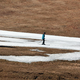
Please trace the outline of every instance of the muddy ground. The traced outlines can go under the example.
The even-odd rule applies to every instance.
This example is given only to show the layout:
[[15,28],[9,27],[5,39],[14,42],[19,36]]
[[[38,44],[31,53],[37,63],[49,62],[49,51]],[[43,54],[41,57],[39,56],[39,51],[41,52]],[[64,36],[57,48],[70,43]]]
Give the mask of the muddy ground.
[[13,0],[15,1],[11,0],[0,0],[0,29],[4,30],[17,31],[28,32],[39,33],[43,33],[45,30],[46,34],[58,35],[71,36],[73,36],[80,37],[80,8],[80,1],[78,0],[55,0],[57,1],[53,0]]
[[[39,62],[29,63],[25,63],[13,62],[4,60],[0,60],[0,80],[17,80],[15,79],[20,80],[80,80],[80,70],[79,72],[80,68],[80,61],[59,61],[43,62]],[[34,55],[41,56],[47,56],[46,53],[51,54],[63,53],[74,52],[78,52],[74,50],[62,50],[56,49],[40,48],[34,48],[26,47],[28,48],[24,47],[13,47],[1,46],[0,49],[0,55],[4,55],[5,56],[9,55],[22,56],[36,56]],[[45,51],[43,52],[39,52],[37,50],[41,51]],[[36,50],[36,51],[32,51],[32,50]]]
[[25,63],[11,62],[4,60],[0,60],[0,80],[80,80],[80,61],[74,61],[70,62],[66,61],[61,61],[45,62],[39,62],[28,64]]
[[75,52],[79,52],[76,50],[68,50],[58,49],[44,48],[39,48],[35,47],[37,48],[25,47],[15,47],[5,46],[1,46],[0,49],[0,55],[5,56],[6,55],[7,56],[11,55],[18,56],[48,56],[45,54],[53,54],[62,53]]
[[[13,31],[24,32],[41,33],[41,34],[45,31],[47,35],[48,34],[64,36],[79,37],[80,37],[80,1],[78,0],[0,0],[0,30],[6,30]],[[80,61],[70,61],[72,62],[66,61],[57,61],[47,62],[43,62],[27,63],[12,62],[4,60],[0,60],[0,80],[80,80]],[[28,55],[32,56],[37,55],[46,56],[46,53],[52,54],[61,53],[74,52],[76,51],[68,50],[48,49],[46,48],[28,48],[14,47],[0,46],[0,55],[14,55],[19,56],[24,55]],[[42,52],[32,51],[29,49],[38,49],[46,52]]]

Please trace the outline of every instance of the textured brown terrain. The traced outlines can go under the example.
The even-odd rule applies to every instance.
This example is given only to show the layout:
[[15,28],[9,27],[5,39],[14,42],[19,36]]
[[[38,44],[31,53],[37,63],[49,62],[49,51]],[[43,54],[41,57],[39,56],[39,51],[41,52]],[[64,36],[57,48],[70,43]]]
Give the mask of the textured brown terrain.
[[[48,56],[45,54],[49,54],[47,53],[52,54],[55,53],[53,54],[62,53],[75,52],[78,52],[75,50],[68,50],[56,49],[42,48],[38,48],[24,47],[8,47],[2,46],[4,47],[0,47],[0,55],[5,56],[5,55],[9,56],[9,55],[22,56],[35,56],[33,55],[38,56]],[[44,51],[42,52],[40,52],[38,50]],[[31,50],[35,50],[36,51],[33,51]],[[37,49],[37,50],[36,50],[36,49]]]
[[[61,35],[75,37],[80,37],[80,0],[0,0],[0,30],[6,30],[13,31],[26,32],[39,33],[43,33],[44,31],[48,34],[57,35]],[[29,64],[30,63],[28,63],[10,62],[5,60],[0,60],[0,80],[80,80],[80,61],[70,61],[72,62],[66,61],[61,61],[43,62],[37,62]],[[6,47],[1,46],[0,49],[0,55],[11,55],[20,56],[25,55],[36,56],[34,55],[42,56],[46,56],[46,53],[50,54],[63,53],[74,52],[76,51],[68,50],[48,49],[44,48],[24,48],[16,47]],[[37,49],[45,51],[46,52],[42,52],[30,51],[30,49]]]
[[80,80],[80,61],[76,61],[70,62],[66,61],[62,61],[46,62],[39,62],[28,64],[24,63],[10,62],[4,60],[0,60],[0,80]]
[[43,33],[45,30],[47,34],[63,35],[68,36],[73,36],[80,37],[80,8],[80,0],[0,0],[0,29],[6,30],[17,31],[18,31],[28,32]]

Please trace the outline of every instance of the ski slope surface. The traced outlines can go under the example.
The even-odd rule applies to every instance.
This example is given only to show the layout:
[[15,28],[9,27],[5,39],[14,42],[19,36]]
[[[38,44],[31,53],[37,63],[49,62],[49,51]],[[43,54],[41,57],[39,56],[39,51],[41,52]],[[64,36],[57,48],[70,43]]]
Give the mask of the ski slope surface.
[[[48,35],[45,36],[46,41],[45,44],[47,45],[42,45],[42,39],[41,41],[42,37],[42,34],[29,33],[19,32],[8,31],[0,30],[0,46],[11,46],[26,47],[38,47],[53,48],[60,49],[75,50],[80,50],[80,38],[74,37],[66,37],[62,36]],[[74,52],[74,53],[54,54],[48,54],[47,53],[48,57],[40,56],[10,56],[12,55],[8,56],[0,56],[0,59],[5,59],[11,61],[25,62],[28,63],[42,61],[46,61],[61,60],[68,60],[70,61],[75,60],[79,60],[80,58],[80,52]]]

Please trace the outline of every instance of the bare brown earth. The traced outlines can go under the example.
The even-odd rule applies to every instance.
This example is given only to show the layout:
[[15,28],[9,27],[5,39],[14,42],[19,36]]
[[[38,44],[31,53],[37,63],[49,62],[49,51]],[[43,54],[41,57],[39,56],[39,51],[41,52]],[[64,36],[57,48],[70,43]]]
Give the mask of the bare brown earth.
[[[78,52],[76,50],[49,49],[49,48],[31,48],[31,47],[8,47],[6,46],[6,47],[5,46],[0,47],[0,55],[2,55],[5,56],[6,54],[8,57],[9,55],[15,55],[15,56],[47,56],[46,54],[53,54],[54,53],[54,54],[57,54],[58,53]],[[39,52],[37,50],[40,50],[45,52]],[[31,51],[31,50],[36,50],[36,51]],[[38,49],[36,50],[36,49]]]
[[28,32],[39,33],[43,33],[44,31],[48,34],[61,35],[69,36],[73,36],[80,37],[80,8],[80,0],[0,0],[0,29],[4,30],[19,31]]
[[9,62],[4,60],[0,60],[0,80],[80,80],[80,61],[77,62],[77,61],[70,62],[66,61],[61,61],[45,62],[38,62],[29,64],[23,63],[13,62]]
[[[43,62],[39,62],[29,63],[25,63],[13,62],[4,60],[0,60],[0,80],[80,80],[80,61],[59,61]],[[65,53],[72,52],[76,52],[78,51],[70,50],[64,50],[44,48],[34,48],[26,47],[28,48],[24,47],[15,47],[5,46],[1,46],[0,49],[0,55],[6,56],[8,55],[23,56],[37,56],[35,55],[40,56],[48,56],[46,55],[47,53],[50,54]],[[31,51],[33,49],[37,49],[43,51],[45,52]]]
[[[24,32],[41,33],[46,32],[46,34],[58,35],[76,37],[80,37],[80,0],[0,0],[0,30],[4,30],[15,31]],[[25,63],[11,62],[4,60],[0,60],[0,80],[80,80],[80,61],[70,61],[72,62],[66,61],[61,61],[43,62],[37,62],[29,64],[30,63]],[[76,51],[68,50],[48,49],[46,48],[29,48],[13,47],[1,46],[0,49],[0,55],[13,55],[17,56],[26,55],[34,56],[35,55],[42,56],[46,56],[46,53],[50,54],[63,53],[74,52]],[[45,52],[30,51],[30,49],[37,49],[45,51]]]

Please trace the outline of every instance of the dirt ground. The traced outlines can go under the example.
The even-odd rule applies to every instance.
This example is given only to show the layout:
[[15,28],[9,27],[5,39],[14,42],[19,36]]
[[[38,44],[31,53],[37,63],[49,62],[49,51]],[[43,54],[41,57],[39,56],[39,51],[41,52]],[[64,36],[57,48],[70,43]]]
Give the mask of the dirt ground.
[[[7,56],[11,55],[20,56],[48,56],[45,54],[53,54],[62,53],[75,52],[79,52],[75,50],[66,50],[58,49],[44,48],[38,48],[24,47],[13,47],[7,46],[3,46],[1,47],[0,48],[0,55],[5,56],[6,55]],[[41,52],[39,52],[40,49]],[[34,51],[33,52],[33,50],[34,50]]]
[[66,61],[60,61],[44,62],[39,62],[28,64],[25,63],[11,62],[4,60],[0,60],[0,80],[80,80],[80,61],[74,61],[70,62]]
[[[79,37],[80,37],[80,0],[0,0],[0,30],[7,30],[12,31],[25,32],[40,33],[42,34],[45,30],[46,34],[48,34],[64,36]],[[29,63],[25,63],[13,62],[4,60],[0,60],[0,80],[80,80],[80,61],[60,61],[42,62]],[[0,46],[0,55],[12,55],[19,56],[26,55],[35,56],[33,55],[42,56],[46,56],[46,53],[52,54],[61,53],[76,52],[72,50],[61,50],[57,49],[39,48],[27,48],[23,47],[23,48],[20,47]],[[42,52],[32,51],[29,49],[38,49],[46,52]]]
[[[59,61],[43,62],[39,62],[29,63],[25,63],[13,62],[4,60],[0,60],[0,80],[80,80],[80,70],[79,72],[80,68],[80,61],[70,61],[72,62],[66,61]],[[74,50],[64,50],[54,49],[42,48],[38,48],[22,47],[15,47],[5,46],[1,46],[0,49],[0,55],[4,55],[5,56],[9,55],[22,56],[36,56],[34,55],[41,56],[47,56],[46,53],[51,54],[63,53],[74,52],[78,52]],[[33,51],[31,50],[35,50],[36,49],[41,51],[45,51],[43,52]]]
[[69,0],[13,0],[15,1],[11,0],[0,0],[0,29],[5,30],[17,31],[28,32],[39,33],[43,33],[44,31],[48,34],[59,35],[71,36],[76,37],[74,36],[79,37],[80,37],[80,8],[80,0],[71,0],[73,1]]

